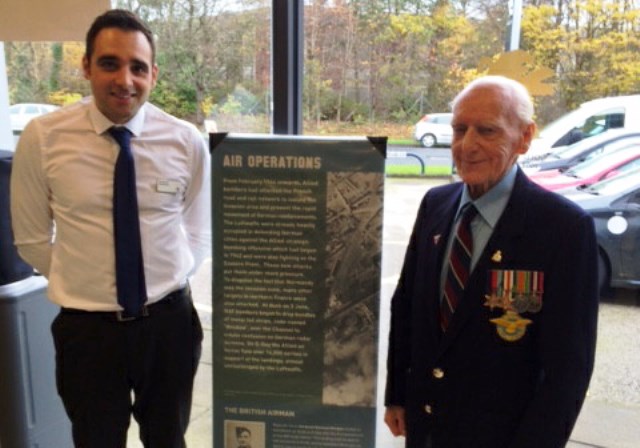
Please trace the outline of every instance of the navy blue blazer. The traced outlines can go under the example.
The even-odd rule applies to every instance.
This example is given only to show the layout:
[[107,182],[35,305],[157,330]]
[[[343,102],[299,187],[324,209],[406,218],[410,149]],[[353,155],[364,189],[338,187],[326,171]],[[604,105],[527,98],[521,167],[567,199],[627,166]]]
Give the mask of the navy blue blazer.
[[[456,183],[430,189],[422,200],[397,287],[392,299],[385,404],[405,406],[408,448],[423,448],[428,435],[435,448],[471,447],[550,448],[565,446],[581,408],[593,369],[598,308],[597,247],[592,218],[570,201],[540,188],[518,170],[512,195],[469,279],[464,295],[445,334],[441,332],[438,321],[440,277],[446,244],[464,184]],[[500,319],[508,308],[490,307],[487,298],[492,293],[491,272],[507,273],[516,271],[544,273],[540,307],[517,313],[517,321],[526,323],[524,334],[506,338],[498,332]]]

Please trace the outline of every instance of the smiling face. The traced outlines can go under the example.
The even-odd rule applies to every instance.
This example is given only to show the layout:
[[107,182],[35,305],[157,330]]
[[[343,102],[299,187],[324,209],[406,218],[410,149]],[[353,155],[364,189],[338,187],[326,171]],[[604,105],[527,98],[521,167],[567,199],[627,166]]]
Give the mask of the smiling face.
[[95,102],[100,112],[113,122],[117,124],[122,124],[130,120],[146,101],[157,80],[157,67],[153,62],[152,48],[144,34],[138,31],[127,31],[116,28],[104,28],[96,35],[93,51],[89,59],[85,56],[83,63],[84,76],[90,83]]
[[526,152],[535,132],[535,123],[525,124],[518,117],[515,111],[515,100],[505,88],[495,85],[479,85],[469,91],[456,102],[453,112],[452,126],[453,130],[452,153],[458,174],[467,186],[473,198],[480,197],[498,183],[515,162],[518,156]]

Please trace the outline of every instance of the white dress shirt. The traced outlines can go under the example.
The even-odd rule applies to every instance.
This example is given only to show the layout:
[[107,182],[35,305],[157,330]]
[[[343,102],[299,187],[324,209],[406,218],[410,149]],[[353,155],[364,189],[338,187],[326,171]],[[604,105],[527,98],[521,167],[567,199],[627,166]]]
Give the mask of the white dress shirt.
[[[112,207],[114,166],[120,147],[107,131],[113,124],[99,112],[91,97],[78,103],[30,121],[19,140],[13,162],[11,188],[11,208],[16,246],[21,256],[49,279],[49,296],[52,301],[65,307],[96,311],[120,310],[116,294]],[[135,159],[142,246],[148,303],[153,303],[183,285],[211,250],[210,199],[210,169],[209,154],[204,139],[194,126],[176,118],[147,103],[126,126],[132,133],[131,147]]]

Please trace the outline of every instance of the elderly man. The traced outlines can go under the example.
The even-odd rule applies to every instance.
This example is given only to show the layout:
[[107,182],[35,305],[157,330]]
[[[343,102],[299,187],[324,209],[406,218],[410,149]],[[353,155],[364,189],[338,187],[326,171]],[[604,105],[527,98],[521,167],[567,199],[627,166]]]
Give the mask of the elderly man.
[[483,447],[540,448],[563,447],[569,438],[584,399],[593,368],[597,318],[597,249],[592,220],[586,213],[559,196],[544,191],[529,181],[516,164],[517,157],[526,152],[535,132],[532,101],[523,85],[503,77],[489,76],[472,81],[453,101],[453,158],[462,182],[431,189],[422,201],[392,304],[385,420],[394,435],[406,435],[407,448]]

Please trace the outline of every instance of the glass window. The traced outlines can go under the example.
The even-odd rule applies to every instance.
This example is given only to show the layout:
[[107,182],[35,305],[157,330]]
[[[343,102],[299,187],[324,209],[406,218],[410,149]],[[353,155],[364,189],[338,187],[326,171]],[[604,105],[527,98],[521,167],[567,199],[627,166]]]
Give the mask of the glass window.
[[[160,2],[149,0],[112,0],[112,6],[132,10],[145,20],[155,33],[159,71],[158,82],[150,97],[150,101],[172,114],[195,124],[204,132],[269,132],[271,116],[271,0],[189,1]],[[72,103],[90,94],[89,85],[83,78],[81,62],[84,51],[84,42],[7,42],[5,46],[10,103],[31,103],[63,105]],[[29,106],[28,115],[42,113],[37,106]]]

